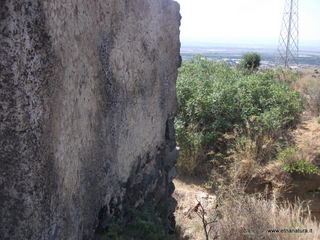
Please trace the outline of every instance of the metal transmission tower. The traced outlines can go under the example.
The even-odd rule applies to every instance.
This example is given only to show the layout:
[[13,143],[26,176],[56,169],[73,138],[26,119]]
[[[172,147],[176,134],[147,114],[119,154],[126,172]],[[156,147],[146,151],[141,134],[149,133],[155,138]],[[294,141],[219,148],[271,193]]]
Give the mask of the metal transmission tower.
[[285,6],[282,23],[282,27],[281,29],[278,48],[279,56],[279,63],[287,68],[291,65],[298,65],[299,47],[299,27],[298,23],[299,17],[299,9],[298,0],[285,0]]

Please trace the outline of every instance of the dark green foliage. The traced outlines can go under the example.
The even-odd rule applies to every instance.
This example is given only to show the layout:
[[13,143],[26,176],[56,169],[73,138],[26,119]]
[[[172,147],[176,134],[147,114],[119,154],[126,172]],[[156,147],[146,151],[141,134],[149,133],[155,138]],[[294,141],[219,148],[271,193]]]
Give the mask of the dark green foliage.
[[165,228],[163,224],[159,214],[154,207],[150,205],[147,205],[141,209],[128,209],[126,218],[129,219],[126,223],[121,222],[116,219],[109,219],[108,230],[104,237],[101,238],[101,240],[140,240],[144,239],[153,240],[174,240],[176,239],[174,235],[170,235],[166,233]]
[[260,65],[261,58],[259,54],[252,52],[251,53],[247,53],[242,56],[242,60],[239,65],[240,68],[245,69],[251,71],[256,70]]
[[[299,93],[287,86],[274,80],[273,76],[270,72],[262,73],[256,73],[248,75],[235,70],[223,63],[218,63],[208,60],[201,56],[196,56],[190,61],[183,63],[179,71],[179,75],[177,83],[177,93],[180,106],[178,112],[176,120],[177,140],[182,150],[178,165],[180,169],[191,172],[201,160],[206,160],[206,154],[211,147],[215,145],[217,139],[226,133],[230,133],[236,129],[244,132],[249,126],[252,135],[262,133],[271,135],[279,131],[295,125],[299,116],[302,112],[303,108],[301,99]],[[196,156],[197,160],[193,159],[190,163],[190,158],[193,152]]]

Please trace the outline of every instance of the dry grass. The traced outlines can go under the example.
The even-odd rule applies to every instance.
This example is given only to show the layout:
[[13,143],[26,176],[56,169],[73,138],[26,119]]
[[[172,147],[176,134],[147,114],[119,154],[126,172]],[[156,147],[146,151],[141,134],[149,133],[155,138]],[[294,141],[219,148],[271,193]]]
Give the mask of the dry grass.
[[233,181],[237,181],[239,180],[241,181],[250,179],[254,174],[257,169],[258,169],[259,165],[257,161],[257,148],[256,143],[247,138],[241,138],[236,142],[234,151],[232,155],[233,163],[232,165],[230,174]]
[[311,111],[314,115],[315,116],[319,116],[320,112],[320,79],[310,78],[312,79],[307,80],[305,85],[303,87],[303,93],[305,93],[307,101],[307,103]]
[[301,72],[301,77],[298,78],[298,82],[297,80],[293,85],[294,88],[299,91],[304,95],[307,108],[312,114],[312,115],[316,117],[320,115],[320,75],[319,73],[315,73],[315,71],[310,69],[306,69]]
[[311,162],[319,166],[320,166],[320,124],[318,123],[317,122],[316,118],[312,118],[302,122],[299,126],[294,132],[294,137],[298,148],[300,149],[304,156],[303,156],[306,161]]
[[[253,196],[242,194],[238,192],[234,192],[224,197],[219,208],[218,207],[221,218],[215,226],[215,231],[213,234],[212,238],[217,235],[220,240],[296,240],[316,240],[320,239],[320,230],[319,223],[312,220],[306,204],[302,202],[298,202],[295,204],[277,204],[275,200],[270,200],[263,198],[260,196]],[[302,230],[307,229],[308,231],[312,228],[312,233],[269,233],[268,230],[274,230],[272,229],[279,230],[285,229]]]
[[[283,203],[277,203],[275,198],[269,199],[261,195],[251,195],[245,194],[242,187],[237,185],[228,186],[225,190],[220,190],[217,195],[218,200],[212,195],[199,186],[189,185],[175,179],[176,191],[174,195],[178,202],[178,206],[175,213],[177,225],[180,230],[180,240],[204,240],[205,236],[201,220],[196,214],[195,209],[199,200],[203,206],[206,212],[205,216],[208,221],[212,219],[217,219],[217,222],[212,223],[211,227],[212,229],[210,239],[223,240],[316,240],[320,239],[320,228],[319,223],[313,220],[308,209],[308,204],[297,200],[295,204]],[[284,230],[282,229],[297,230],[312,229],[312,233],[271,233],[267,230]]]
[[232,159],[232,162],[230,170],[230,175],[233,182],[245,182],[250,181],[254,175],[260,171],[263,165],[269,161],[275,156],[276,152],[276,140],[271,138],[266,135],[262,135],[258,136],[253,140],[247,137],[241,137],[236,140],[234,148],[231,151],[230,159]]

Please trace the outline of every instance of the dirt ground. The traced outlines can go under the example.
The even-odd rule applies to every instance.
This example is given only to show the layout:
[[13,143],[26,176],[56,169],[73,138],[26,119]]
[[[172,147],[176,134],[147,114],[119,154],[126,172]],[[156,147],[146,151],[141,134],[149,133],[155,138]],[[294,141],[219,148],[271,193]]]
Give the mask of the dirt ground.
[[173,197],[177,200],[178,204],[176,208],[175,215],[177,227],[180,231],[181,239],[186,240],[188,239],[193,240],[201,240],[205,239],[204,235],[202,222],[200,217],[196,214],[195,209],[199,202],[203,205],[204,209],[213,209],[216,203],[215,202],[216,199],[214,195],[207,192],[205,188],[191,183],[186,183],[178,179],[175,179],[174,182],[176,189],[173,195]]

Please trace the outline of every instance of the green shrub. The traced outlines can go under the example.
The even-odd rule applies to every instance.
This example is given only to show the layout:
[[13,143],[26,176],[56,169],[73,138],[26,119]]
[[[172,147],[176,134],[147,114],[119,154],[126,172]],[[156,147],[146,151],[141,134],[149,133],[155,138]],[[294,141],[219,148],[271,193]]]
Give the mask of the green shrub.
[[283,170],[292,173],[296,173],[304,175],[309,174],[317,174],[319,169],[318,168],[318,167],[311,163],[304,160],[298,150],[294,147],[288,147],[279,153],[278,156],[277,160],[283,163],[283,167],[282,168]]
[[245,69],[251,71],[256,70],[260,65],[261,58],[259,54],[252,52],[251,53],[247,53],[242,56],[242,59],[240,63],[239,62],[239,67],[243,69]]
[[142,239],[155,240],[174,240],[176,239],[175,235],[171,235],[166,233],[165,228],[162,222],[160,215],[154,207],[150,205],[146,205],[146,206],[140,209],[128,209],[128,214],[127,218],[131,220],[125,224],[114,218],[109,220],[108,229],[107,233],[100,240],[138,240]]
[[194,126],[190,125],[189,124],[188,129],[184,128],[182,121],[176,121],[176,132],[179,138],[180,147],[184,150],[180,152],[179,161],[177,162],[177,166],[180,171],[186,173],[194,173],[195,170],[204,159],[205,161],[205,154],[203,150],[203,137],[201,133],[196,131]]
[[[218,139],[226,133],[232,132],[236,129],[245,132],[249,125],[252,136],[263,133],[266,135],[276,134],[280,130],[289,128],[295,125],[300,114],[303,108],[301,99],[299,93],[293,90],[289,87],[273,80],[269,73],[255,73],[250,75],[246,75],[231,68],[224,63],[218,63],[207,59],[201,56],[196,56],[190,61],[184,62],[180,68],[177,83],[177,92],[179,104],[179,108],[176,119],[177,137],[177,141],[181,148],[181,155],[178,161],[178,167],[190,172],[192,172],[199,163],[206,159],[206,154],[213,148]],[[185,167],[185,163],[191,165]],[[191,155],[193,159],[189,160]]]
[[283,166],[283,170],[284,170],[291,173],[296,173],[304,175],[311,174],[318,174],[319,170],[318,167],[313,164],[302,159],[297,161],[287,164]]

